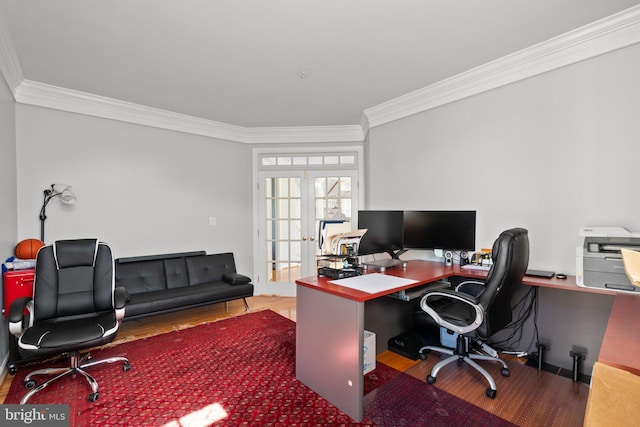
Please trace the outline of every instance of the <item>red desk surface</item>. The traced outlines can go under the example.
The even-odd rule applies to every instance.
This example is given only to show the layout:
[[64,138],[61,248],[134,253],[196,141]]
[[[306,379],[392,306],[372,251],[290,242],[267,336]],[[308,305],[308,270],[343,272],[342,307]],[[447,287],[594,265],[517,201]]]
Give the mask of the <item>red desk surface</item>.
[[[407,268],[400,267],[388,268],[384,274],[410,279],[417,280],[417,283],[382,292],[372,294],[331,283],[334,279],[321,276],[313,276],[296,280],[296,284],[320,290],[349,299],[362,302],[395,292],[454,276],[482,279],[486,278],[487,272],[482,270],[463,269],[458,264],[451,267],[446,267],[440,262],[417,260],[407,261]],[[565,279],[558,279],[554,277],[550,279],[530,276],[525,276],[522,283],[528,285],[564,290],[612,295],[616,295],[614,291],[577,287],[575,276],[569,276]],[[370,269],[367,273],[375,273],[376,269]]]
[[[412,284],[376,293],[369,293],[331,283],[334,279],[329,278],[322,276],[314,276],[297,280],[297,284],[315,289],[356,301],[362,302],[400,291],[429,283],[455,275],[454,267],[445,267],[443,263],[426,261],[415,260],[406,262],[408,267],[404,268],[400,266],[386,269],[384,275],[394,276],[418,281]],[[369,269],[366,274],[375,273],[379,271],[373,269]]]

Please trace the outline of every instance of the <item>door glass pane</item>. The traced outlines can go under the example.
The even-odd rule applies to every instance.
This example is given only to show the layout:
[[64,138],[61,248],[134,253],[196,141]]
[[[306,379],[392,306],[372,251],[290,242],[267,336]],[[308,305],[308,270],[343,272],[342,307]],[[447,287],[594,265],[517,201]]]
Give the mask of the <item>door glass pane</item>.
[[298,198],[301,197],[301,190],[300,186],[301,184],[300,179],[295,179],[297,180],[291,180],[290,183],[290,197],[294,198]]
[[315,203],[315,207],[316,219],[323,219],[328,218],[327,214],[326,213],[326,200],[324,199],[320,199],[316,198]]
[[301,199],[294,199],[290,200],[290,214],[291,218],[301,218]]
[[278,210],[277,214],[277,218],[288,218],[289,214],[289,200],[287,199],[278,199],[277,202]]
[[329,197],[337,197],[339,193],[339,184],[340,182],[338,178],[327,178],[327,188],[326,195]]
[[301,256],[301,242],[297,241],[299,242],[291,242],[291,248],[290,246],[291,254],[291,260],[294,261],[301,261],[302,257]]
[[301,221],[299,220],[291,220],[290,223],[291,229],[290,227],[290,232],[291,240],[297,242],[301,240]]
[[289,179],[287,178],[277,178],[275,179],[276,183],[275,193],[274,197],[287,197],[289,193]]

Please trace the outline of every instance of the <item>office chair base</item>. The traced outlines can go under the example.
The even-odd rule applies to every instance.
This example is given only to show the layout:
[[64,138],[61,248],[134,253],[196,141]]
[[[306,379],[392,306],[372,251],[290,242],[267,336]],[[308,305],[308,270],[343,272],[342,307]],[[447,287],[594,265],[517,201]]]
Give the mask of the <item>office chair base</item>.
[[[77,352],[70,353],[70,367],[47,368],[34,371],[28,374],[24,380],[25,387],[30,390],[21,400],[19,404],[25,404],[35,394],[55,382],[70,374],[74,375],[79,374],[83,376],[89,384],[92,391],[88,396],[88,401],[93,402],[97,401],[99,397],[97,381],[89,374],[84,370],[93,366],[108,363],[123,362],[123,371],[127,372],[132,368],[127,358],[123,357],[112,357],[107,359],[93,360],[88,352],[81,360]],[[56,375],[36,387],[36,382],[32,378],[39,375]]]
[[495,381],[489,373],[474,360],[494,361],[502,364],[501,374],[507,378],[510,374],[508,366],[501,358],[480,354],[470,354],[468,351],[468,342],[466,337],[460,336],[458,338],[457,349],[453,349],[431,346],[422,347],[419,351],[422,360],[426,360],[426,355],[425,350],[430,350],[449,355],[447,358],[440,361],[434,365],[431,372],[426,379],[427,383],[434,384],[436,381],[438,373],[444,366],[457,361],[463,361],[478,371],[489,382],[489,388],[486,389],[486,395],[493,400],[497,394],[497,389]]

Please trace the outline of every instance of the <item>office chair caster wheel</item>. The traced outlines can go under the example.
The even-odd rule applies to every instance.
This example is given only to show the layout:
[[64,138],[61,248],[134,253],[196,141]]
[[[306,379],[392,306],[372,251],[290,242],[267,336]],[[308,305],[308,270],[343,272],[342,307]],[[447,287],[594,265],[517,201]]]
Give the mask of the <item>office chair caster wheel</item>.
[[501,372],[502,376],[507,377],[509,377],[510,373],[510,370],[507,368],[502,368]]
[[99,397],[99,393],[97,392],[96,392],[88,395],[88,401],[91,402],[95,402],[97,401]]
[[131,370],[131,366],[130,363],[126,362],[128,363],[124,363],[123,368],[123,372],[127,372]]
[[26,380],[24,384],[26,389],[30,390],[34,388],[36,384],[37,383],[33,380],[28,380],[27,382]]
[[489,398],[494,399],[496,398],[497,392],[496,390],[489,388],[486,389],[486,394]]
[[434,384],[436,381],[436,377],[433,376],[429,374],[426,379],[427,383],[430,384]]
[[424,361],[425,360],[427,359],[427,354],[425,353],[419,353],[419,355],[420,359]]
[[14,366],[10,366],[8,370],[11,375],[15,375],[17,372],[17,368]]

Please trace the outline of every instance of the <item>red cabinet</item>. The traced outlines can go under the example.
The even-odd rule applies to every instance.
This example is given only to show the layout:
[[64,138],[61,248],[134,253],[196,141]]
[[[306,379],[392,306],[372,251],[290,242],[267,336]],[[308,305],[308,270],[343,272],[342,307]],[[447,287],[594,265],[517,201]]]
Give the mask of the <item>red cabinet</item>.
[[35,269],[27,269],[21,270],[8,271],[4,273],[4,316],[7,317],[9,312],[9,307],[14,300],[18,298],[33,295],[33,285],[35,273]]

